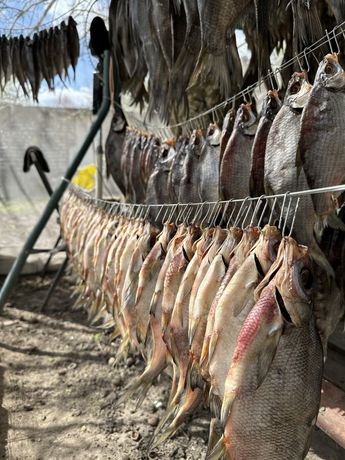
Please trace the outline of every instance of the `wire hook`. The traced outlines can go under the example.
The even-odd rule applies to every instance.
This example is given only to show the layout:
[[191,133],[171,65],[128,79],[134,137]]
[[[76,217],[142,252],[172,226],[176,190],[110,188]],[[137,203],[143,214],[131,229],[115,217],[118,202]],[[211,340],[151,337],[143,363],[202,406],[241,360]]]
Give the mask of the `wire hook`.
[[332,54],[334,53],[331,40],[328,32],[326,28],[325,30],[326,38],[327,38],[330,49]]
[[234,223],[234,227],[236,227],[241,217],[241,214],[243,207],[247,201],[248,201],[249,197],[246,197],[242,202],[238,213]]
[[285,230],[286,227],[289,214],[292,200],[292,199],[291,195],[289,198],[289,202],[286,214],[284,223],[282,231],[282,236],[284,236]]
[[284,195],[283,201],[281,209],[279,221],[278,228],[281,229],[282,220],[284,212],[284,209],[287,196],[291,193],[288,190]]
[[270,85],[273,91],[275,90],[275,87],[273,81],[272,72],[269,68],[267,71],[268,72],[268,76],[270,83]]
[[339,55],[341,52],[338,40],[337,39],[337,34],[335,33],[336,25],[333,29],[333,37],[337,47],[337,54]]
[[294,214],[292,220],[291,226],[290,229],[289,236],[291,236],[293,229],[297,212],[299,205],[300,201],[300,197],[297,197],[296,205],[294,210]]

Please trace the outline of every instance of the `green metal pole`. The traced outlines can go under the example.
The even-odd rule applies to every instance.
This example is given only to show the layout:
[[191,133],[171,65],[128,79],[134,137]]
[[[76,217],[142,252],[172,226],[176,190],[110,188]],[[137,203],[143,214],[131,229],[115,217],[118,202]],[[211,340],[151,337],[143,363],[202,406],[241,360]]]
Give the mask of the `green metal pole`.
[[69,183],[76,171],[104,120],[109,110],[110,105],[109,86],[109,51],[104,51],[103,76],[103,98],[101,106],[96,119],[93,123],[87,136],[77,154],[69,166],[59,186],[55,189],[48,202],[39,220],[31,232],[21,251],[7,276],[0,292],[0,312],[1,312],[15,282],[20,274],[30,252],[59,202]]

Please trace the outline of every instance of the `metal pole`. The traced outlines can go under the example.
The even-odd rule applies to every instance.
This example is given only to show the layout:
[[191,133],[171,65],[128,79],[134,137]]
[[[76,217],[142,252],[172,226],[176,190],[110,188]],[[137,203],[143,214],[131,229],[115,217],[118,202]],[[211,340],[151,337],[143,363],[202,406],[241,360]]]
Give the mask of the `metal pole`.
[[100,129],[100,133],[99,144],[97,147],[96,152],[96,170],[97,168],[96,175],[96,198],[98,199],[102,199],[103,195],[103,157],[102,136],[102,129]]
[[31,232],[21,251],[7,276],[0,292],[0,313],[4,305],[16,280],[20,273],[34,245],[60,200],[68,185],[96,135],[109,110],[110,105],[109,88],[109,51],[104,51],[103,97],[102,104],[96,119],[91,126],[90,130],[78,152],[67,169],[65,174],[61,181],[60,185],[55,189],[48,202],[39,220]]

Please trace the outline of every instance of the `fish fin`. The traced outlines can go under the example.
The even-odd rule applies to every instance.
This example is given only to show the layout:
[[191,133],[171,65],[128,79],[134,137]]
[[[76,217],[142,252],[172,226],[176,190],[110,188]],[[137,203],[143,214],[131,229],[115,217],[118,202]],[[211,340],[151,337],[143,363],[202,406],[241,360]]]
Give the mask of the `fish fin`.
[[212,387],[210,388],[209,397],[209,405],[212,415],[218,419],[220,419],[221,414],[222,402],[219,396],[214,393],[213,394]]
[[154,449],[155,448],[159,445],[161,444],[175,434],[180,425],[175,426],[177,425],[173,421],[169,426],[159,437],[154,439],[154,442],[150,445],[150,449]]
[[326,227],[330,227],[338,230],[345,231],[345,223],[336,215],[335,211],[331,211],[330,213],[324,215],[318,216],[315,224],[314,231],[315,235],[318,240],[321,240],[321,237],[323,232]]
[[198,364],[197,362],[193,361],[190,369],[189,374],[190,385],[192,389],[195,389],[196,387],[200,388],[204,388],[205,383],[201,375]]
[[194,339],[195,334],[198,329],[199,324],[200,324],[201,319],[200,316],[197,320],[191,321],[190,320],[189,335],[189,341],[190,347]]
[[215,351],[217,344],[219,336],[219,332],[215,331],[213,331],[213,332],[210,339],[208,349],[208,365],[209,365]]
[[225,453],[226,453],[226,449],[224,441],[224,436],[223,434],[217,443],[214,447],[212,451],[207,455],[205,460],[217,460],[222,459]]

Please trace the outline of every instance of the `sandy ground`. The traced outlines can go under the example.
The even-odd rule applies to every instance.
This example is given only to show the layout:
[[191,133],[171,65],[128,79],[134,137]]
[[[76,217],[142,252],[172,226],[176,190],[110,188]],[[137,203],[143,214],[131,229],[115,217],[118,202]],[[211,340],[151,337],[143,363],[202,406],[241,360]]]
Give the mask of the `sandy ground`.
[[[70,296],[72,289],[71,280],[67,277],[62,278],[45,312],[39,313],[40,307],[52,279],[48,277],[43,280],[37,276],[22,277],[0,319],[0,459],[16,460],[91,459],[133,460],[150,458],[198,460],[204,458],[208,433],[208,416],[206,411],[200,411],[179,430],[174,438],[164,443],[162,447],[149,452],[148,445],[154,429],[163,413],[167,399],[170,380],[166,375],[151,388],[143,405],[139,410],[135,410],[135,404],[131,401],[116,410],[115,404],[127,383],[143,369],[144,364],[138,356],[131,356],[120,366],[114,368],[114,359],[119,342],[110,342],[110,335],[88,326],[85,312],[73,310]],[[345,452],[318,430],[314,432],[312,448],[307,459],[344,460]]]

